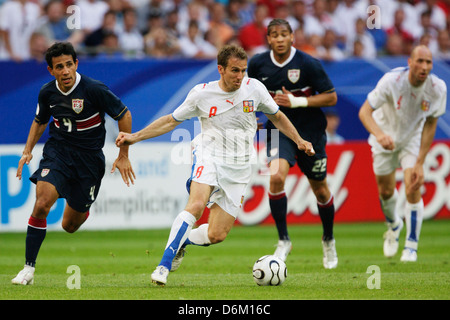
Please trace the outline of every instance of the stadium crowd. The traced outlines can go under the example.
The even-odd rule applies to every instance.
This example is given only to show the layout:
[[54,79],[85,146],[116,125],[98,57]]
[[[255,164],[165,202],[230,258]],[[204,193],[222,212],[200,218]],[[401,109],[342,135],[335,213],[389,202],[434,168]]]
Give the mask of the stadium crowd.
[[[420,43],[428,46],[436,59],[450,59],[450,0],[62,0],[0,0],[0,60],[12,60],[18,62],[28,60],[42,61],[47,48],[56,41],[70,41],[81,55],[97,59],[106,59],[120,57],[135,59],[146,57],[163,58],[181,58],[206,59],[215,58],[219,48],[226,44],[233,43],[241,45],[250,56],[267,49],[266,27],[271,18],[282,18],[289,21],[294,31],[296,47],[322,60],[336,61],[350,57],[373,58],[384,55],[409,55],[413,46]],[[380,28],[367,28],[373,21],[375,11],[367,10],[372,4],[379,7]]]

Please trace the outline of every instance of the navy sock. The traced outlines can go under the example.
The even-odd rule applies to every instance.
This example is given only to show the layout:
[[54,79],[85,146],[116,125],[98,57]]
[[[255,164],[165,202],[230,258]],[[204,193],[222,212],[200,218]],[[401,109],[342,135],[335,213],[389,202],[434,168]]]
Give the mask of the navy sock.
[[30,217],[28,224],[26,240],[25,256],[26,260],[25,264],[35,268],[36,260],[37,256],[42,243],[44,241],[46,234],[46,219],[39,219],[32,217]]
[[290,239],[288,234],[286,217],[287,213],[287,199],[286,195],[284,191],[280,192],[282,193],[274,194],[269,193],[269,203],[271,211],[272,217],[274,218],[276,225],[280,241],[281,240],[288,240]]
[[331,240],[334,238],[333,232],[334,216],[335,214],[334,199],[332,195],[330,199],[327,203],[323,204],[318,203],[317,205],[320,218],[321,218],[323,229],[323,235],[322,240],[326,241]]

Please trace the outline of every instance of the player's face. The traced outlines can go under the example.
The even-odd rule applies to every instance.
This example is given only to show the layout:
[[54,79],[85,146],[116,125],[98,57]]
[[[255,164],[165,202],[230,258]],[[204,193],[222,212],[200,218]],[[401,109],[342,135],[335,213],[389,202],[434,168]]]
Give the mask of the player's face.
[[293,35],[285,25],[281,25],[279,26],[275,26],[271,27],[270,32],[267,37],[268,44],[273,51],[276,56],[282,56],[290,54],[291,47],[293,43]]
[[420,86],[427,78],[431,70],[433,65],[432,60],[432,54],[428,49],[424,48],[420,48],[415,51],[409,59],[408,62],[410,70],[409,74],[409,78],[410,82],[413,86]]
[[231,92],[236,90],[240,88],[241,84],[246,72],[247,68],[247,61],[245,58],[244,60],[234,57],[229,58],[227,67],[225,68],[219,65],[218,68],[221,78],[219,82],[221,89],[227,92]]
[[72,88],[75,83],[76,79],[76,72],[78,64],[78,60],[74,61],[71,55],[63,55],[52,58],[53,68],[47,67],[51,75],[54,76],[58,83],[59,88],[64,92],[68,91]]

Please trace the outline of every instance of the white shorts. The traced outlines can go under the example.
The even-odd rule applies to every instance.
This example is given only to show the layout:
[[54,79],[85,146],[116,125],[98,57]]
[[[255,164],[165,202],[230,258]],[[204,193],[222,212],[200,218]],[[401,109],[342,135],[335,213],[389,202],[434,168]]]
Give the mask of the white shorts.
[[413,137],[408,141],[406,145],[397,147],[394,151],[386,150],[379,145],[373,135],[370,135],[369,140],[371,147],[373,159],[373,170],[376,175],[388,175],[398,168],[402,168],[403,171],[408,168],[412,168],[416,163],[420,147],[420,136]]
[[412,168],[415,164],[417,159],[417,155],[410,153],[403,149],[398,151],[373,153],[373,168],[375,175],[387,175],[391,173],[397,169],[397,168],[401,167],[403,171],[408,168]]
[[214,187],[209,200],[208,207],[211,207],[214,202],[222,208],[222,209],[235,218],[236,218],[241,208],[244,199],[244,195],[248,184],[251,178],[251,164],[226,164],[220,163],[213,158],[199,150],[200,146],[194,146],[192,159],[193,165],[190,179],[195,182],[209,185]]

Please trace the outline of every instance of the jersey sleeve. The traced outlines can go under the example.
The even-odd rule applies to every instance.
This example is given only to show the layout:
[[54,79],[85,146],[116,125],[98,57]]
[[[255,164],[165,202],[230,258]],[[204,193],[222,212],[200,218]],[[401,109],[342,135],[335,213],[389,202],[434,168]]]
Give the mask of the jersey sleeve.
[[368,94],[367,99],[370,106],[374,109],[381,107],[384,103],[388,102],[389,88],[390,87],[389,82],[390,84],[389,78],[390,80],[389,74],[385,74],[379,81],[374,89]]
[[199,94],[197,90],[197,86],[196,86],[189,92],[186,98],[182,104],[178,107],[176,108],[172,114],[172,115],[175,120],[180,122],[199,116],[197,105],[197,101],[198,97]]
[[102,83],[97,83],[90,88],[90,93],[91,97],[95,102],[95,103],[99,108],[107,113],[112,118],[117,121],[121,119],[124,115],[128,109],[123,103],[107,86]]
[[336,92],[333,84],[329,77],[325,71],[320,61],[314,58],[313,58],[308,65],[308,73],[310,73],[309,81],[311,82],[312,87],[316,92],[321,93],[327,93]]
[[266,114],[274,114],[278,112],[279,108],[279,107],[269,93],[266,88],[261,82],[256,79],[250,79],[255,82],[256,89],[260,98],[260,101],[258,106],[257,107],[257,111],[260,111]]
[[437,100],[436,101],[436,108],[434,112],[432,113],[432,117],[436,118],[441,116],[445,113],[446,109],[447,97],[447,87],[444,81],[440,80],[437,85],[439,96]]
[[34,121],[38,123],[39,124],[45,124],[49,121],[51,116],[50,109],[45,92],[45,88],[42,88],[39,93],[38,97],[38,101],[36,111],[35,117]]

